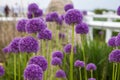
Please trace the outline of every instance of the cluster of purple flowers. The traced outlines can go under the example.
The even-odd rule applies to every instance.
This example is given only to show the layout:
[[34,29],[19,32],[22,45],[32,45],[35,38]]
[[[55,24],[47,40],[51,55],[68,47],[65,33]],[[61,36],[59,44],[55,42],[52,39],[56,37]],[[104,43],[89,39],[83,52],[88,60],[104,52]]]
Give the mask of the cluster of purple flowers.
[[5,71],[3,67],[0,65],[0,77],[4,75]]
[[117,13],[120,17],[120,5],[117,10]]
[[42,56],[35,56],[30,59],[26,68],[24,71],[24,79],[31,80],[43,80],[43,74],[46,69],[47,69],[48,65],[48,63],[46,59]]
[[36,17],[39,17],[43,15],[43,12],[36,3],[31,3],[31,5],[30,3],[28,7],[28,11],[27,15],[29,19]]
[[[68,54],[71,53],[72,45],[70,44],[66,44],[64,47],[64,52]],[[73,51],[75,54],[76,52],[76,46],[74,46]]]

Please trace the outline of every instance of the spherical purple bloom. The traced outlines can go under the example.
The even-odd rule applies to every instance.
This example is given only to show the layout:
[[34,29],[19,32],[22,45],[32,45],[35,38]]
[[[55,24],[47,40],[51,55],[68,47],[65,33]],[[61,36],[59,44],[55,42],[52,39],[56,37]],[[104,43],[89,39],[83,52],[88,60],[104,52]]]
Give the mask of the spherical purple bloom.
[[63,33],[59,33],[59,39],[64,39],[65,38],[65,34]]
[[76,25],[75,30],[77,34],[87,34],[89,31],[88,25],[87,24],[82,22],[82,23]]
[[[71,46],[71,44],[67,44],[66,46],[65,44],[64,51],[66,53],[71,53],[72,44]],[[73,50],[75,54],[76,52],[76,47],[74,45],[74,49]]]
[[87,71],[96,70],[96,65],[92,63],[88,63],[90,64],[87,64],[86,69]]
[[32,3],[28,5],[28,11],[31,12],[36,12],[34,11],[38,10],[39,6],[35,3]]
[[62,64],[62,60],[60,58],[56,57],[55,57],[53,58],[52,59],[51,64],[55,66],[60,65]]
[[115,42],[116,46],[120,46],[120,32],[116,37],[116,38]]
[[10,45],[7,46],[1,50],[5,53],[10,53],[11,52],[10,49]]
[[5,71],[3,67],[1,65],[0,67],[0,77],[4,75]]
[[46,59],[42,56],[35,56],[31,58],[28,63],[30,66],[30,64],[34,64],[39,65],[42,69],[44,71],[47,69],[48,65],[48,63]]
[[52,22],[51,14],[49,12],[46,16],[46,21],[48,22]]
[[43,80],[43,72],[42,68],[37,65],[33,64],[29,65],[28,65],[24,71],[24,79],[27,80]]
[[56,77],[59,78],[66,78],[66,75],[64,71],[62,70],[58,70],[56,73]]
[[65,15],[65,22],[70,25],[71,24],[78,24],[82,22],[83,18],[82,14],[79,10],[75,9],[71,9],[67,11]]
[[116,47],[116,36],[114,36],[110,38],[108,42],[108,46]]
[[43,15],[43,13],[42,9],[39,9],[34,12],[34,17],[39,17]]
[[117,13],[120,17],[120,5],[117,10]]
[[19,20],[16,26],[16,29],[20,32],[26,32],[25,27],[26,27],[27,19],[21,19],[23,20]]
[[85,66],[85,63],[83,61],[77,60],[76,60],[74,64],[75,67],[81,67],[81,68]]
[[32,12],[28,12],[27,15],[28,19],[29,19],[33,18],[33,13]]
[[117,50],[113,50],[109,55],[109,61],[112,62],[120,63],[120,50],[116,49]]
[[94,78],[90,78],[87,80],[97,80]]
[[50,40],[52,39],[52,32],[48,29],[46,29],[38,33],[38,37],[39,39]]
[[61,17],[57,17],[59,18],[56,20],[56,22],[58,25],[62,25],[63,21]]
[[30,36],[29,36],[22,38],[19,43],[19,50],[22,52],[33,53],[37,53],[37,52],[39,49],[39,45],[37,40]]
[[19,53],[20,52],[19,47],[19,43],[22,38],[14,38],[10,44],[9,43],[9,48],[10,50],[9,51],[13,53]]
[[87,11],[82,11],[82,13],[84,16],[87,15]]
[[58,13],[56,12],[51,12],[50,15],[52,19],[52,21],[57,21],[59,17]]
[[62,61],[63,57],[63,53],[60,51],[56,51],[52,53],[52,58],[57,57],[61,59]]
[[47,26],[45,22],[42,18],[32,18],[34,19],[30,19],[28,22],[26,27],[26,31],[29,33],[36,33],[44,30]]
[[64,10],[67,11],[74,8],[73,4],[67,4],[64,6]]
[[60,17],[62,18],[63,21],[65,16],[63,13]]

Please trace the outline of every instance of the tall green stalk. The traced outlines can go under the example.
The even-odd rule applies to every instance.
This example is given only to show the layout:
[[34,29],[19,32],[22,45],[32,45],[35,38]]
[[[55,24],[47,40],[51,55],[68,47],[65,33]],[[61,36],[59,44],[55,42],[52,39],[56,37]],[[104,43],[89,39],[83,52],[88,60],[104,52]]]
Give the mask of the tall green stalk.
[[73,48],[74,44],[74,24],[72,27],[72,47],[70,57],[70,80],[74,80],[73,77],[73,66],[74,54],[73,50],[74,46]]
[[19,69],[18,73],[19,75],[18,76],[18,80],[21,80],[21,52],[19,55],[19,59],[18,57],[19,61],[18,66],[19,64],[18,68],[19,67],[18,71]]
[[82,77],[81,68],[79,68],[80,76],[80,80],[82,80]]
[[113,63],[113,67],[112,76],[112,80],[114,80],[114,77],[115,73],[114,75],[115,69],[115,63]]
[[89,71],[91,72],[91,78],[93,78],[93,70]]
[[117,80],[117,66],[118,66],[116,62],[115,64],[115,80]]
[[12,54],[14,55],[14,80],[16,80],[16,54]]
[[[86,64],[86,61],[84,48],[84,43],[85,39],[84,41],[84,35],[81,35],[81,47],[83,55],[83,59]],[[85,76],[84,74],[85,80],[87,80],[87,72],[85,68],[84,67],[84,72]]]

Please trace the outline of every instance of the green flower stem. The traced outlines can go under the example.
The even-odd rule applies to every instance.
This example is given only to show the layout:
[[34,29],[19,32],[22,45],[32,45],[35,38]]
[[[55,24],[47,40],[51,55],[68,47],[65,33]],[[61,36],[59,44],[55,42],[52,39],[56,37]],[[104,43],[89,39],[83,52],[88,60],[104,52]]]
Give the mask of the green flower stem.
[[117,66],[118,66],[116,62],[115,64],[115,80],[117,80]]
[[82,80],[81,68],[79,68],[80,76],[80,80]]
[[120,80],[120,63],[118,63],[118,76],[117,80]]
[[74,41],[74,24],[72,27],[72,48],[70,56],[70,80],[74,80],[73,77],[73,65],[74,55],[73,51]]
[[[84,41],[84,35],[81,35],[81,46],[83,55],[83,59],[86,64],[86,61],[84,48],[84,43],[85,39]],[[85,80],[87,80],[87,72],[85,68],[84,68]]]
[[114,75],[115,69],[115,63],[113,63],[113,67],[112,76],[112,80],[114,80],[114,77],[115,73]]
[[14,80],[16,80],[16,54],[14,54]]
[[18,62],[19,66],[17,67],[19,67],[18,71],[19,70],[18,72],[19,76],[18,75],[18,80],[21,80],[21,53],[19,53],[19,59],[18,57],[19,61],[19,64]]
[[91,78],[93,78],[93,70],[89,71],[91,72]]
[[66,52],[64,55],[64,70],[66,70]]
[[60,49],[59,44],[60,46],[59,41],[59,30],[57,30],[57,35],[56,33],[57,36],[56,41],[57,49],[59,50]]

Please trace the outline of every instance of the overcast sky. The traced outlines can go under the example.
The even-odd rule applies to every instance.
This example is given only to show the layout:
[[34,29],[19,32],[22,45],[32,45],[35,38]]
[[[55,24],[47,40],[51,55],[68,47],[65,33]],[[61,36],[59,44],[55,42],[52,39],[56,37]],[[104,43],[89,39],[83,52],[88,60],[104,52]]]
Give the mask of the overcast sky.
[[[96,8],[103,8],[116,10],[118,7],[119,5],[120,7],[120,0],[73,0],[73,1],[75,8],[81,9],[84,10],[92,10]],[[5,6],[7,4],[11,7],[17,2],[20,6],[21,4],[25,7],[27,7],[28,4],[32,2],[34,2],[38,3],[41,8],[47,8],[48,5],[51,0],[0,0],[0,6]],[[21,2],[22,1],[24,2]]]

